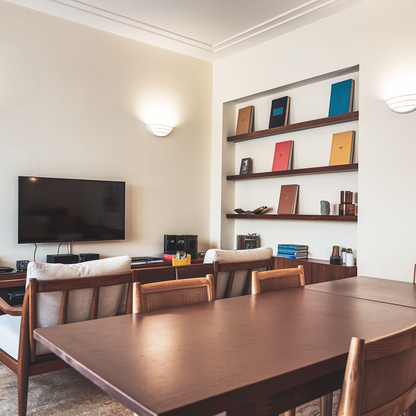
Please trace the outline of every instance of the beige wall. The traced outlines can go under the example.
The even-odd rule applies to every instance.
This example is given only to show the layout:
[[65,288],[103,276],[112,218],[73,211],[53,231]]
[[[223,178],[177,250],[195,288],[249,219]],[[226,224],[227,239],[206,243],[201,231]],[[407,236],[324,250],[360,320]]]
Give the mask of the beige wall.
[[[359,274],[411,281],[416,257],[412,234],[416,227],[416,219],[413,212],[416,201],[413,179],[416,175],[416,166],[413,161],[416,148],[414,134],[416,123],[416,112],[406,115],[393,114],[385,105],[385,99],[403,93],[414,93],[416,89],[416,55],[414,51],[416,28],[413,21],[416,11],[416,3],[412,0],[370,0],[214,64],[213,140],[212,193],[211,238],[224,248],[231,248],[235,243],[235,233],[260,232],[263,244],[276,249],[278,243],[293,242],[310,244],[311,257],[329,259],[333,245],[352,246],[357,258]],[[359,170],[356,180],[359,216],[357,225],[292,221],[285,222],[233,221],[224,218],[240,202],[238,187],[223,180],[226,174],[235,174],[241,159],[231,144],[226,144],[226,136],[235,133],[235,112],[239,102],[250,102],[243,98],[355,65],[359,65],[356,109],[360,111],[357,150]],[[254,202],[248,200],[246,209],[253,209],[268,200],[276,210],[281,182],[268,179],[267,187],[256,180],[258,196]],[[331,186],[331,180],[316,175],[306,186],[315,188],[317,193],[322,192],[322,183]],[[322,152],[322,147],[310,150],[311,162]],[[315,102],[313,94],[305,94],[304,100],[313,107]],[[311,213],[319,213],[319,206],[307,206]],[[319,139],[319,134],[311,131],[311,140]],[[270,152],[258,157],[271,160]],[[341,174],[341,183],[347,177]],[[326,130],[321,134],[332,134]],[[284,136],[287,141],[293,137]]]
[[[121,242],[73,243],[73,253],[96,252],[103,256],[126,254],[133,255],[162,255],[164,234],[198,234],[199,250],[209,248],[212,93],[212,64],[73,23],[0,0],[0,141],[1,145],[0,186],[2,198],[0,206],[0,265],[14,266],[16,259],[33,259],[34,245],[17,245],[17,176],[22,175],[126,181],[126,240]],[[144,123],[152,117],[152,112],[169,117],[161,122],[172,122],[176,127],[170,136],[162,139],[149,134]],[[44,261],[47,254],[56,254],[57,244],[40,244],[36,256],[37,261]]]

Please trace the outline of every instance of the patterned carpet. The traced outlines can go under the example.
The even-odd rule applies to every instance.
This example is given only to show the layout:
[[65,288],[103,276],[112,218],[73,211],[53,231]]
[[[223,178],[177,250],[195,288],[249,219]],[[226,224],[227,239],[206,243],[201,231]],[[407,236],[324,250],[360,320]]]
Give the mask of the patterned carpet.
[[[110,396],[94,385],[74,370],[68,369],[36,376],[29,378],[28,416],[76,416],[80,415],[109,416],[134,416],[135,414]],[[17,416],[17,378],[15,374],[0,362],[0,416]],[[319,399],[299,407],[296,411],[297,416],[312,416],[319,415]],[[334,394],[334,410],[336,408],[339,394]]]

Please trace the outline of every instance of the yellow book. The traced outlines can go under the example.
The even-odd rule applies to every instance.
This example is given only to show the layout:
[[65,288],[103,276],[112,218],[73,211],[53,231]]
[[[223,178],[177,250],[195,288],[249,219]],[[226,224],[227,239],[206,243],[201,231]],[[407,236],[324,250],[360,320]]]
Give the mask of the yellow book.
[[353,163],[353,159],[355,136],[355,131],[348,131],[344,132],[333,134],[332,143],[329,165],[331,166],[336,165],[340,165],[349,164]]

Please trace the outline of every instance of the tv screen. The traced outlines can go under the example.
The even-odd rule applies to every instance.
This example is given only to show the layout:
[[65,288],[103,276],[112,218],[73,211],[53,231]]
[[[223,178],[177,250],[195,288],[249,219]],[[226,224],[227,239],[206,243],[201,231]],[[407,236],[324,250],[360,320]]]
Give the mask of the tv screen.
[[36,177],[18,177],[18,243],[42,243],[84,241],[119,240],[125,239],[125,182],[92,180]]

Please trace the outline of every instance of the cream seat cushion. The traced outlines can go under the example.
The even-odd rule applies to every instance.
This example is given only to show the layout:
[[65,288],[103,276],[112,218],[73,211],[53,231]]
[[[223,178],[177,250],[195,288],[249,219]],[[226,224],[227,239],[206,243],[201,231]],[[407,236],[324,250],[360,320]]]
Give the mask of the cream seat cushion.
[[[29,283],[29,279],[34,278],[41,280],[66,279],[70,278],[93,277],[103,275],[121,274],[131,271],[131,256],[119,256],[110,258],[74,264],[52,264],[33,262],[28,263],[26,287]],[[54,292],[52,293],[39,293],[37,299],[37,307],[38,311],[37,322],[38,327],[58,326],[62,292]],[[14,317],[6,315],[0,315],[0,348],[17,360],[20,324],[20,317]],[[88,320],[90,315],[93,293],[93,289],[72,290],[69,295],[68,323]],[[125,284],[100,288],[98,318],[107,317],[116,315],[123,306],[120,301],[125,290]],[[51,352],[37,342],[37,355],[44,354]]]
[[[204,259],[204,263],[211,263],[215,261],[220,262],[234,262],[260,260],[270,259],[273,255],[273,249],[268,247],[261,248],[240,250],[233,250],[211,249],[207,250]],[[247,270],[239,270],[235,272],[233,284],[231,293],[231,297],[240,296],[243,294],[247,278],[251,278],[251,276],[247,276]],[[229,280],[230,272],[219,272],[217,277],[216,294],[216,299],[221,299],[225,297]],[[262,272],[265,268],[253,269]]]

